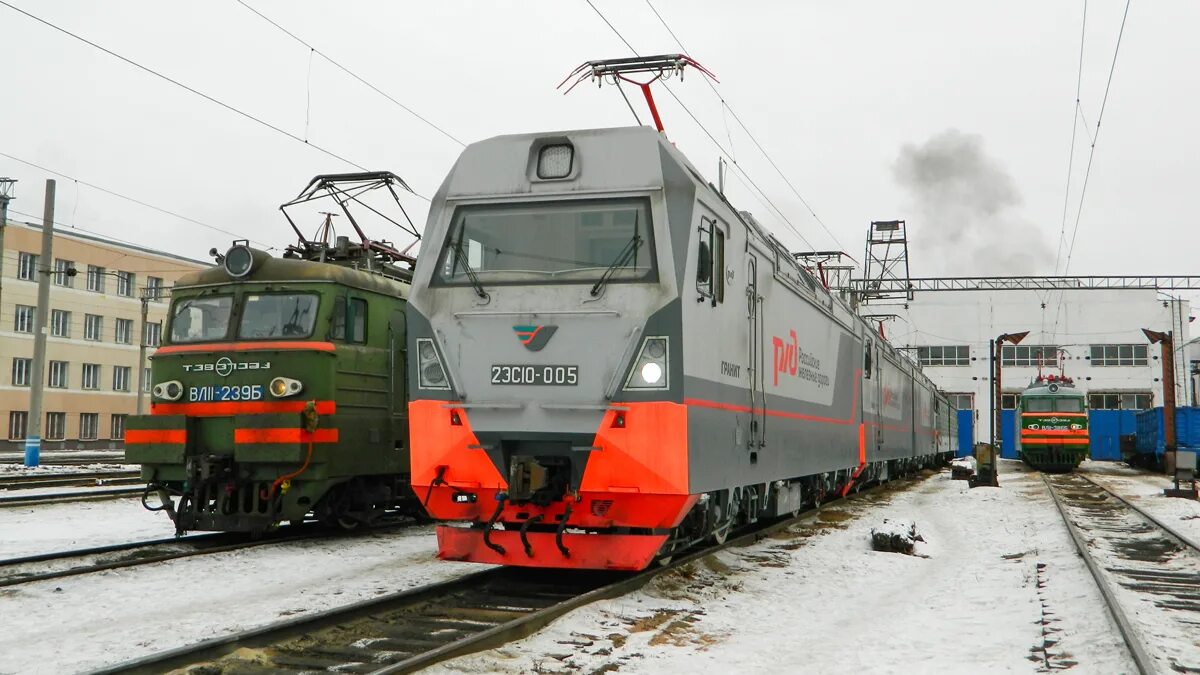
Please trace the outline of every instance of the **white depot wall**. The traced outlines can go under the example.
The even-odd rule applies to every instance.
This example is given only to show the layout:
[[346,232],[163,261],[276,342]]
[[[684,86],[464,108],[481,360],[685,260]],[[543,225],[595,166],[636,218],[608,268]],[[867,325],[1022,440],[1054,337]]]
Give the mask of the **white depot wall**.
[[[906,305],[868,305],[861,308],[863,314],[896,313],[899,318],[884,323],[884,331],[893,345],[914,349],[921,346],[968,346],[968,365],[926,367],[927,374],[947,392],[973,394],[981,422],[976,424],[977,439],[987,432],[987,414],[990,387],[988,341],[1004,333],[1030,332],[1021,345],[1053,345],[1061,348],[1061,368],[1084,392],[1122,394],[1151,394],[1153,406],[1162,404],[1162,377],[1159,345],[1149,345],[1141,328],[1175,332],[1177,348],[1177,395],[1181,402],[1190,400],[1192,385],[1185,352],[1195,349],[1200,359],[1200,347],[1183,348],[1189,339],[1190,306],[1186,300],[1174,300],[1152,289],[1027,291],[1021,290],[931,292],[919,293]],[[1092,345],[1130,345],[1148,345],[1146,365],[1094,366],[1090,358]],[[1037,367],[1005,366],[1002,376],[1004,392],[1019,393],[1038,372]],[[1058,367],[1043,371],[1058,374]]]

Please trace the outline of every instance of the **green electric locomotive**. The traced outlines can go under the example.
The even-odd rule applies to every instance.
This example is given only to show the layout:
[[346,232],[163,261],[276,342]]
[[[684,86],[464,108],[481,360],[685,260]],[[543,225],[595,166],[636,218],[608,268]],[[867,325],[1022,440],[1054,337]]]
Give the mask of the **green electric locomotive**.
[[1017,439],[1020,457],[1032,467],[1048,473],[1064,473],[1072,471],[1087,457],[1089,450],[1088,414],[1085,394],[1075,387],[1072,378],[1052,375],[1043,377],[1039,375],[1021,394],[1018,410],[1019,416]]
[[405,372],[405,308],[411,272],[395,263],[404,256],[388,246],[364,239],[361,245],[339,236],[335,245],[307,242],[277,258],[237,241],[213,268],[182,277],[173,288],[170,318],[162,345],[152,357],[150,414],[130,418],[126,434],[126,461],[141,464],[148,496],[157,491],[159,503],[146,508],[167,510],[178,532],[196,530],[261,532],[285,521],[300,521],[310,515],[348,529],[375,522],[382,514],[419,507],[409,488]]

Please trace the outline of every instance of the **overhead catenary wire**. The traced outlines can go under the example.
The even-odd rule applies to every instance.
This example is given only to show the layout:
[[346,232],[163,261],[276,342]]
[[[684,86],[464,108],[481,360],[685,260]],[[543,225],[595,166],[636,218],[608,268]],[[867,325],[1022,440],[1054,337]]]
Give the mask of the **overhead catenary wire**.
[[[806,245],[811,248],[816,248],[800,231],[788,217],[770,198],[744,169],[734,161],[731,152],[727,150],[667,84],[663,83],[664,88],[676,102],[717,148],[721,154],[730,159],[734,168],[753,188],[796,236]],[[633,46],[595,5],[591,0],[584,0],[588,5],[621,41],[637,56],[642,56]]]
[[[708,78],[701,78],[719,100],[721,104],[724,118],[724,110],[728,112],[759,151],[806,209],[812,217],[830,237],[841,251],[849,250],[844,245],[815,212],[813,208],[779,166],[742,120],[723,95],[718,90],[715,84]],[[647,5],[683,52],[688,53],[686,48],[658,10],[653,5],[650,0],[646,0]],[[731,152],[730,157],[734,164],[738,164],[736,159]],[[732,151],[732,137],[730,143]]]
[[[26,165],[47,173],[52,174],[90,188],[153,210],[208,229],[240,239],[246,239],[254,243],[266,246],[265,243],[250,239],[246,236],[190,217],[92,183],[5,152],[0,152],[0,156]],[[30,217],[39,219],[42,217],[29,214],[21,214]],[[109,235],[99,235],[108,237],[116,241],[122,241]],[[10,211],[15,214],[20,211]],[[268,247],[269,251],[274,247]]]
[[[322,146],[312,143],[297,135],[194,88],[86,38],[12,4],[6,0],[0,0],[0,6],[4,6],[50,28],[107,54],[144,72],[178,87],[255,123],[297,142],[312,148],[330,157],[363,171],[367,171],[366,167]],[[424,200],[430,200],[414,190],[412,194]]]
[[388,100],[418,120],[460,146],[465,147],[465,143],[435,123],[356,73],[338,61],[287,29],[277,22],[256,9],[243,0],[235,0],[242,6],[310,50],[310,55],[314,53],[362,84]]
[[1083,60],[1086,34],[1087,0],[1083,0],[1083,7],[1077,77],[1076,95],[1072,115],[1073,120],[1070,145],[1068,166],[1065,187],[1058,249],[1056,253],[1055,274],[1057,274],[1065,241],[1065,230],[1068,212],[1071,180],[1073,173],[1073,161],[1075,153],[1075,145],[1079,121],[1082,115],[1081,106],[1081,92]]

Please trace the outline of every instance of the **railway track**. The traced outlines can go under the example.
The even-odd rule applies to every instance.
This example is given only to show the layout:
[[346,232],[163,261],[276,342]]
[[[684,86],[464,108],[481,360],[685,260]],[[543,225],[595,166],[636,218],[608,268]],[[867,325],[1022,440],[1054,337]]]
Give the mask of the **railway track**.
[[[160,673],[185,668],[184,672],[269,673],[353,672],[379,675],[412,672],[452,658],[495,647],[531,635],[565,613],[598,600],[622,596],[644,585],[656,576],[729,547],[748,545],[788,527],[816,519],[821,512],[813,508],[802,515],[751,529],[718,545],[676,556],[671,563],[636,573],[510,568],[492,568],[453,579],[247,630],[104,668],[94,673]],[[857,494],[842,501],[858,500]]]
[[108,471],[93,471],[69,473],[41,473],[6,475],[0,475],[0,490],[15,490],[54,487],[69,487],[111,485],[129,485],[142,483],[140,470],[110,470]]
[[0,496],[0,508],[71,502],[90,501],[122,498],[139,496],[145,492],[145,485],[134,487],[119,487],[104,489],[49,493],[9,495]]
[[1200,673],[1200,554],[1200,546],[1194,541],[1105,487],[1080,474],[1043,476],[1079,552],[1092,575],[1140,673]]
[[0,588],[22,584],[138,566],[196,556],[298,541],[322,536],[347,537],[379,533],[410,526],[411,522],[399,523],[373,527],[356,533],[334,532],[312,521],[299,526],[289,526],[256,538],[237,533],[211,533],[137,541],[4,559],[0,559]]

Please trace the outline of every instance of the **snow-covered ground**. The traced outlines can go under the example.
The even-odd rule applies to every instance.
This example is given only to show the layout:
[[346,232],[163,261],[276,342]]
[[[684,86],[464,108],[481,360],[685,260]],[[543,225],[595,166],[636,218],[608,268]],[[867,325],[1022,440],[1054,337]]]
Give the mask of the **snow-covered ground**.
[[[1014,462],[1003,462],[999,488],[970,489],[945,471],[908,485],[825,506],[817,519],[748,547],[729,550],[660,577],[639,592],[579,609],[524,641],[443,664],[437,673],[620,672],[1001,672],[1031,673],[1069,666],[1072,673],[1133,673],[1133,666],[1039,475]],[[78,672],[262,624],[464,574],[481,566],[436,561],[431,527],[357,538],[280,544],[0,589],[0,673]],[[135,499],[0,510],[0,553],[2,557],[171,535],[173,529],[165,515],[145,512]],[[871,551],[870,531],[886,518],[914,522],[921,537],[914,556]],[[1129,481],[1120,491],[1151,501],[1162,480],[1103,466],[1105,481]]]
[[[317,540],[265,546],[0,589],[0,673],[62,673],[83,671],[274,621],[289,615],[310,613],[391,592],[450,578],[482,567],[436,561],[432,527],[425,526],[363,537]],[[0,509],[0,558],[172,536],[175,529],[165,514],[145,511],[136,499]]]
[[[442,664],[431,673],[627,672],[654,673],[789,672],[836,673],[893,672],[920,673],[1040,672],[1069,665],[1074,673],[1121,673],[1135,670],[1086,568],[1073,549],[1069,536],[1040,477],[1008,461],[1002,465],[1001,488],[968,489],[965,481],[951,481],[947,470],[906,489],[850,504],[828,504],[817,522],[745,548],[726,551],[661,577],[639,592],[579,609],[525,641]],[[912,520],[924,539],[913,556],[871,551],[870,530],[885,518]]]

